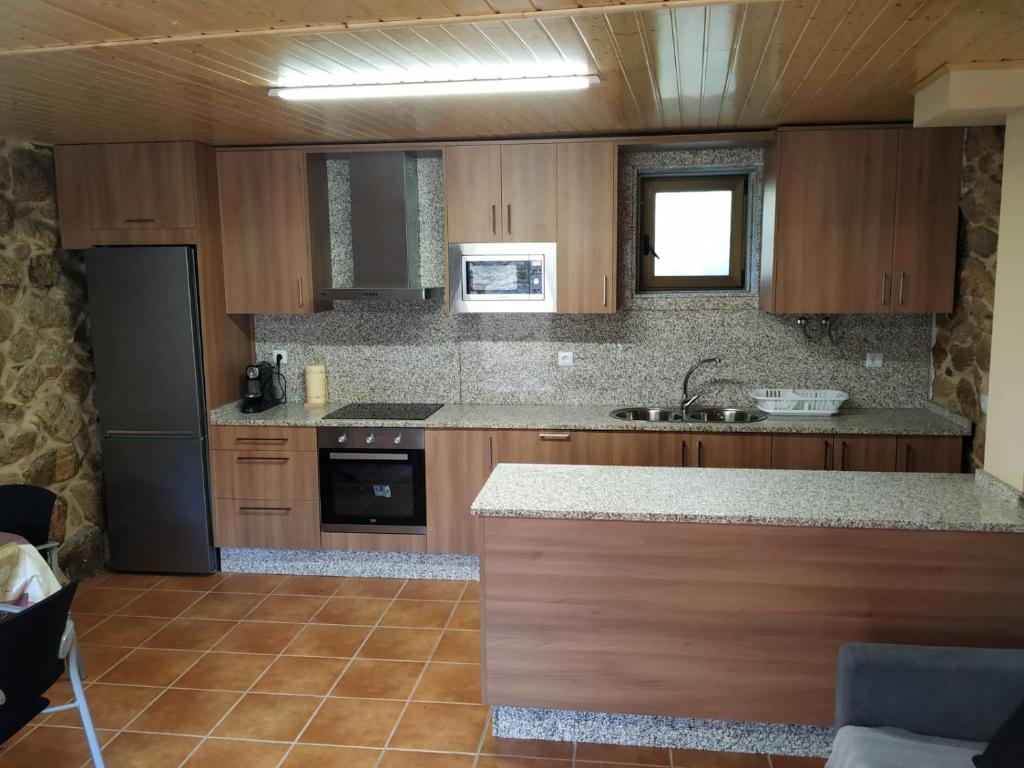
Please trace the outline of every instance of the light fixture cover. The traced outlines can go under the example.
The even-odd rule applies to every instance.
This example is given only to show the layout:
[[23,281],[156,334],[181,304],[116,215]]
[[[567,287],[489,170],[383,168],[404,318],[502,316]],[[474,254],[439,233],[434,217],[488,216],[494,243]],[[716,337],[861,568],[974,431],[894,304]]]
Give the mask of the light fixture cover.
[[421,96],[486,94],[558,91],[584,89],[600,81],[596,75],[578,75],[563,75],[452,80],[427,80],[407,82],[361,83],[322,85],[290,86],[270,89],[268,94],[289,101],[385,98],[399,98]]

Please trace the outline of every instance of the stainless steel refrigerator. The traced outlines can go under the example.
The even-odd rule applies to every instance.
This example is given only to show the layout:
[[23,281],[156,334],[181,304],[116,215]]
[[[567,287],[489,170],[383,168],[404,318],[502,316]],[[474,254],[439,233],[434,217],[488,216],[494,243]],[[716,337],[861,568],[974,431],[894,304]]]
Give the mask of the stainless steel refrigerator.
[[191,246],[100,247],[86,252],[87,297],[96,374],[95,393],[102,444],[103,484],[110,552],[109,566],[112,570],[178,573],[211,573],[218,565],[211,532],[207,425],[195,252]]

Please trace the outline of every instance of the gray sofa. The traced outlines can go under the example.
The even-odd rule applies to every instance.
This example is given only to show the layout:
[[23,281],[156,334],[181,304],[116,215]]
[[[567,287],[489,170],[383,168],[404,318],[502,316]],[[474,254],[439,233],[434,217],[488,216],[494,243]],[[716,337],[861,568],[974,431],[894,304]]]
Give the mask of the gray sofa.
[[1024,650],[1012,650],[853,643],[842,646],[838,662],[836,705],[837,732],[826,768],[974,768],[970,757],[983,751],[993,734],[1024,700]]

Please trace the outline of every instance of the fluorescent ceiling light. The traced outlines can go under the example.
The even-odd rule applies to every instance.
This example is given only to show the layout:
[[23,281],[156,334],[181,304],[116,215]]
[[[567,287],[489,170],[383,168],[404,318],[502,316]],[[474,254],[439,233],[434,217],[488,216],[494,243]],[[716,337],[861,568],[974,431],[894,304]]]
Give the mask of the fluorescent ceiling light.
[[272,88],[268,94],[282,99],[302,101],[313,100],[384,98],[396,98],[421,96],[487,94],[580,90],[600,81],[596,75],[559,76],[408,82],[397,82],[366,84],[326,85]]

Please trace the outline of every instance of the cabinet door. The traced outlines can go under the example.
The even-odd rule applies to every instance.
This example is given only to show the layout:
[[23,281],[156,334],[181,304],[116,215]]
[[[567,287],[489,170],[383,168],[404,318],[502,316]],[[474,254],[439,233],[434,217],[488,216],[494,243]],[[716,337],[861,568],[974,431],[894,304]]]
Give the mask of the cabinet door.
[[833,469],[833,438],[829,435],[813,435],[777,434],[772,437],[772,458],[771,465],[772,469],[825,470]]
[[558,271],[557,310],[561,313],[614,313],[616,308],[617,266],[617,151],[613,142],[560,143],[557,148],[558,231],[557,246]]
[[469,514],[469,508],[489,476],[492,468],[492,433],[485,431],[461,430],[427,430],[425,442],[427,510],[426,551],[477,554],[478,519]]
[[683,450],[685,465],[690,467],[711,468],[766,469],[772,467],[772,439],[770,435],[738,434],[719,434],[703,433],[688,435]]
[[532,463],[625,466],[682,466],[683,436],[677,433],[579,432],[551,430],[547,431],[501,431],[494,435],[494,463]]
[[892,472],[896,470],[897,437],[885,436],[835,436],[834,444],[833,468],[838,470],[857,471]]
[[904,313],[928,313],[953,312],[954,300],[963,130],[959,128],[939,129],[906,129],[899,129],[899,155],[895,221],[893,310]]
[[105,144],[94,146],[91,226],[94,230],[117,229],[186,229],[196,227],[195,169],[192,144],[185,142]]
[[501,149],[499,145],[451,146],[444,150],[445,199],[447,220],[447,238],[449,242],[500,242],[502,238],[500,227],[502,220],[499,210],[501,203],[501,174],[502,170]]
[[301,150],[218,152],[219,194],[227,312],[233,314],[290,313],[307,313],[313,311],[312,281],[306,162],[305,155]]
[[897,463],[897,471],[906,472],[960,473],[962,465],[963,441],[960,437],[903,436],[898,439]]
[[557,237],[557,188],[556,147],[552,144],[521,144],[501,146],[501,239],[507,242],[554,242]]
[[825,129],[783,131],[779,133],[779,174],[777,190],[777,221],[772,279],[775,305],[770,310],[779,313],[874,313],[891,311],[893,235],[898,129]]

